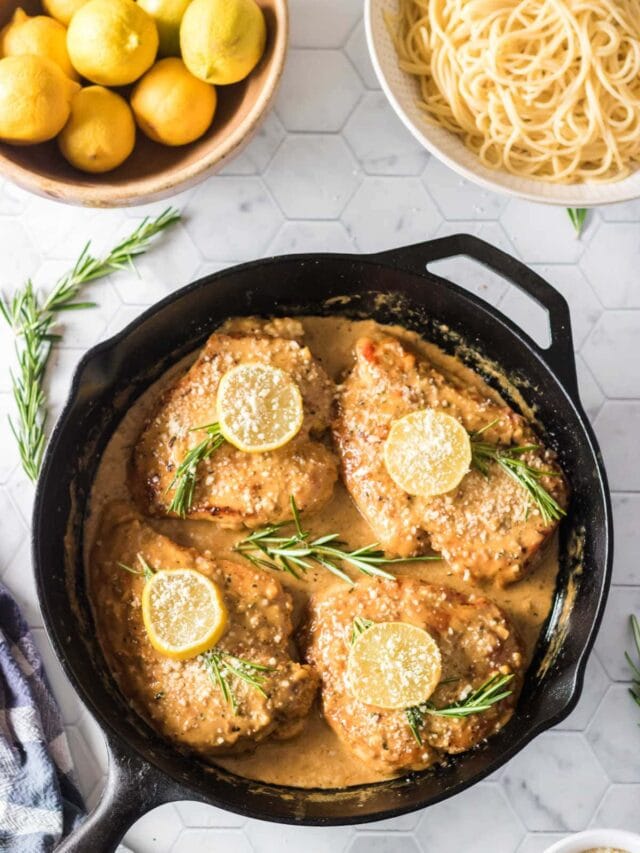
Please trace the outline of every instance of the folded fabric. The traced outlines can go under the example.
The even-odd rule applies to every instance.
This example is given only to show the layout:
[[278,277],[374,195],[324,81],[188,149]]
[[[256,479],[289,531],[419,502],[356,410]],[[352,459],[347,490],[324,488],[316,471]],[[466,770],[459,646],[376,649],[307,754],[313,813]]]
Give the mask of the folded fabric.
[[72,777],[72,761],[59,710],[47,681],[39,653],[16,603],[6,588],[0,583],[0,850],[12,853],[48,853],[81,821],[84,814],[84,805]]

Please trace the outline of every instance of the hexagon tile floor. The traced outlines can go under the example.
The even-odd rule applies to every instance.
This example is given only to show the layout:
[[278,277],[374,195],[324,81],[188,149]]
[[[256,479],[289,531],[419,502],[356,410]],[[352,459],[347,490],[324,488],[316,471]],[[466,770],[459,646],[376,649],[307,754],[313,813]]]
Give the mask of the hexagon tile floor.
[[[520,257],[553,283],[571,302],[582,398],[601,441],[613,490],[617,538],[614,584],[580,704],[566,722],[539,738],[490,781],[423,813],[367,827],[305,830],[249,821],[192,803],[175,804],[150,813],[133,827],[125,840],[135,853],[202,853],[216,849],[232,853],[273,853],[304,848],[307,853],[536,853],[567,832],[601,824],[640,831],[640,713],[626,693],[628,673],[621,651],[630,644],[626,621],[630,610],[640,614],[640,574],[633,539],[640,516],[640,283],[640,201],[592,212],[581,240],[575,238],[565,211],[508,199],[474,188],[421,151],[385,103],[367,58],[359,0],[292,0],[292,35],[289,61],[274,109],[252,144],[220,174],[172,201],[184,211],[184,222],[138,264],[139,275],[121,274],[89,288],[100,308],[68,317],[63,345],[54,353],[48,382],[54,416],[63,402],[74,366],[85,349],[120,329],[147,306],[195,277],[248,258],[300,250],[372,251],[460,231],[474,233]],[[0,574],[26,611],[65,717],[80,784],[91,805],[99,799],[105,773],[105,751],[100,734],[65,679],[46,641],[33,585],[28,544],[32,489],[21,473],[6,419],[10,404],[7,368],[0,371]],[[104,248],[163,203],[124,211],[84,211],[37,199],[7,184],[0,186],[0,283],[6,291],[29,276],[44,287],[72,262],[89,236]],[[500,308],[540,340],[547,334],[545,318],[527,299],[500,280],[459,262],[450,264],[448,274]],[[0,356],[5,366],[12,353],[6,334],[0,341]]]

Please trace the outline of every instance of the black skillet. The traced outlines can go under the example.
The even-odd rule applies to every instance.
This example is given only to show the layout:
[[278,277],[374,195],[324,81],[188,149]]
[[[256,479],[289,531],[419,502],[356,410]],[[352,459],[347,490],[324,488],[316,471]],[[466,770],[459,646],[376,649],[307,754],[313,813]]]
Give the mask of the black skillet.
[[[118,335],[89,351],[77,369],[68,402],[51,438],[37,492],[33,526],[33,554],[39,600],[50,639],[71,682],[105,733],[110,755],[109,777],[102,800],[81,829],[59,850],[98,853],[112,852],[133,820],[157,805],[174,800],[197,800],[254,818],[307,825],[338,825],[377,820],[420,809],[459,792],[496,770],[538,734],[563,719],[574,708],[581,690],[585,664],[599,624],[609,583],[612,557],[611,509],[605,474],[596,441],[579,401],[567,302],[551,286],[515,259],[474,237],[459,235],[372,255],[303,255],[271,258],[238,266],[200,280],[155,305]],[[223,319],[237,315],[294,315],[303,313],[372,317],[382,323],[396,322],[416,330],[479,370],[517,405],[518,392],[535,410],[540,429],[557,452],[574,489],[571,509],[561,528],[561,568],[552,612],[545,626],[514,718],[501,733],[479,748],[452,761],[448,766],[397,780],[336,791],[304,790],[253,782],[207,766],[160,737],[130,709],[109,674],[96,639],[84,586],[81,543],[88,495],[101,452],[127,409],[144,389],[171,364],[200,345]],[[427,269],[429,262],[459,255],[470,256],[506,278],[548,310],[552,343],[543,350],[496,309]]]

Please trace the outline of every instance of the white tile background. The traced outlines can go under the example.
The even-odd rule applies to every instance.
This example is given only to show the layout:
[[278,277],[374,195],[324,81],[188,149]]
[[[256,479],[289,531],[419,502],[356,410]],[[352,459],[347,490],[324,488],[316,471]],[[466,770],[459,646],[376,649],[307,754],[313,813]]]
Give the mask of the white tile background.
[[[459,231],[472,232],[519,256],[555,285],[570,301],[583,399],[601,441],[614,492],[617,540],[614,585],[579,707],[563,725],[537,739],[490,781],[425,812],[359,829],[293,829],[244,820],[197,804],[180,803],[154,811],[133,827],[126,839],[134,853],[202,853],[218,849],[231,853],[270,853],[303,849],[308,853],[537,853],[568,831],[601,824],[640,831],[640,711],[628,698],[622,649],[631,645],[626,619],[633,609],[640,615],[640,574],[636,548],[640,500],[640,202],[593,212],[581,241],[576,239],[564,211],[507,199],[473,187],[421,151],[390,110],[379,90],[366,53],[359,0],[292,0],[292,49],[275,108],[250,146],[218,176],[172,201],[184,211],[184,222],[138,264],[140,276],[124,274],[93,285],[89,293],[101,307],[67,317],[64,342],[53,357],[48,380],[53,416],[64,402],[72,370],[85,348],[114,333],[150,304],[195,277],[262,254],[298,251],[373,251]],[[99,731],[70,688],[48,644],[38,609],[30,568],[28,536],[32,489],[21,473],[5,417],[10,405],[7,369],[0,369],[0,576],[18,598],[32,627],[65,717],[82,790],[91,805],[99,799],[107,759]],[[73,259],[90,236],[98,249],[105,248],[147,214],[161,211],[164,203],[123,211],[83,211],[34,198],[10,185],[0,185],[0,285],[8,292],[28,276],[45,288]],[[546,322],[523,296],[488,274],[454,261],[446,272],[502,309],[541,340],[547,335]],[[11,350],[5,330],[0,338],[0,361],[6,366]]]

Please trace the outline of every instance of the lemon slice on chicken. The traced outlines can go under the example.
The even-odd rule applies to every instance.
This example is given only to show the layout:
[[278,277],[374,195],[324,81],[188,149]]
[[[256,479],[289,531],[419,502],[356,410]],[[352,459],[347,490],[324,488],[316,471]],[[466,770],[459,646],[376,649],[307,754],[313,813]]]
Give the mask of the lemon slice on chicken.
[[217,410],[220,432],[227,441],[242,451],[254,453],[271,451],[281,447],[295,437],[302,425],[304,415],[302,398],[298,386],[287,373],[280,369],[266,364],[242,364],[231,369],[221,378],[217,395]]
[[431,635],[420,627],[402,622],[380,622],[372,625],[357,638],[351,648],[347,668],[347,679],[351,694],[360,702],[386,709],[403,709],[421,704],[431,696],[441,678],[441,657],[438,645]]
[[227,623],[227,612],[221,591],[215,583],[198,571],[190,569],[158,570],[145,584],[142,597],[143,621],[152,646],[162,654],[174,660],[183,660],[194,657],[215,645],[222,635]]
[[384,460],[388,473],[397,485],[410,495],[430,497],[447,493],[456,487],[469,470],[472,458],[469,434],[457,419],[441,411],[430,409],[425,409],[408,414],[393,423],[384,446]]

